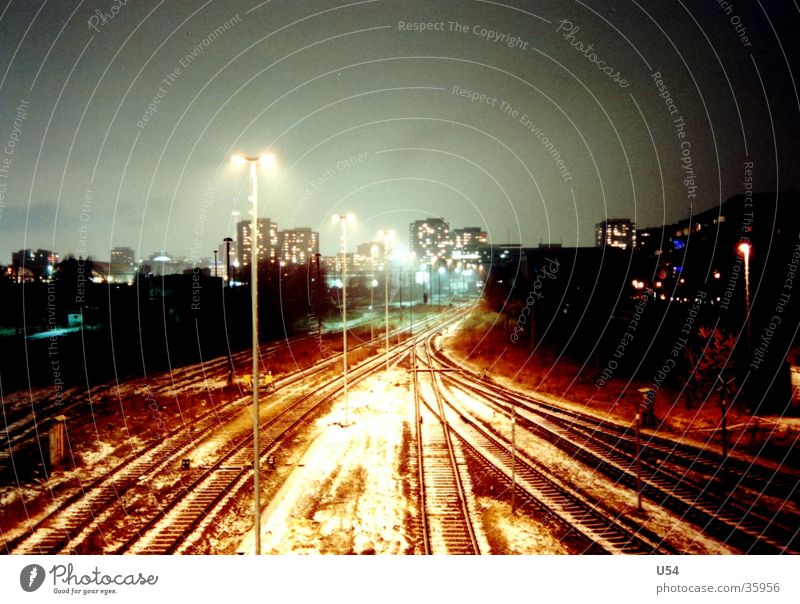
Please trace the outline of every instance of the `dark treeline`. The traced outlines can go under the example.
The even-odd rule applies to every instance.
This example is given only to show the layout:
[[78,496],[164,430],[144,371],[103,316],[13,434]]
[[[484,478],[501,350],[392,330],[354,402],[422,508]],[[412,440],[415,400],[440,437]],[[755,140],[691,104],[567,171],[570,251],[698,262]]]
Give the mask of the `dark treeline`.
[[[59,265],[52,281],[15,284],[9,281],[0,281],[0,326],[3,355],[0,361],[0,373],[4,393],[22,388],[53,385],[60,379],[65,386],[95,384],[117,377],[122,379],[205,360],[249,347],[251,342],[251,296],[249,285],[225,288],[222,280],[199,271],[161,277],[139,276],[133,285],[94,283],[85,277],[91,272],[91,262],[68,258]],[[261,267],[259,286],[260,336],[261,342],[294,335],[309,329],[309,315],[316,314],[316,269],[303,266],[280,267],[271,264]],[[320,305],[323,316],[335,311],[330,291],[320,288]]]
[[[800,322],[800,279],[794,281],[800,258],[800,200],[796,194],[757,194],[751,199],[740,196],[713,210],[659,230],[661,240],[649,249],[625,250],[611,248],[523,249],[523,263],[492,266],[485,292],[493,308],[504,313],[510,343],[533,351],[537,346],[585,365],[584,373],[600,388],[610,379],[637,379],[656,389],[667,386],[681,390],[685,384],[687,399],[712,392],[717,373],[734,380],[736,390],[744,384],[741,406],[755,412],[784,412],[792,398],[789,368]],[[740,247],[743,241],[751,245],[747,265]],[[747,321],[747,282],[749,278],[750,315]]]

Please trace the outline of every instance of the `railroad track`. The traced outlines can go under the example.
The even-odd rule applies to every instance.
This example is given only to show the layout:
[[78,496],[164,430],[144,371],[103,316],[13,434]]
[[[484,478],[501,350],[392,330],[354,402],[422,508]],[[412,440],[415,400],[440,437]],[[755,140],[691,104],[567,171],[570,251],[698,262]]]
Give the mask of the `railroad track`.
[[[215,508],[231,492],[241,492],[248,488],[252,474],[252,436],[247,436],[234,444],[213,464],[204,470],[141,528],[126,541],[115,553],[158,554],[173,554],[200,522],[215,514]],[[309,416],[324,403],[330,401],[342,391],[341,377],[337,376],[310,393],[301,397],[268,421],[261,429],[259,459],[263,464],[290,432],[306,423]],[[385,356],[381,354],[373,357],[350,371],[350,377],[353,384],[385,369]],[[403,342],[392,349],[390,362],[397,363],[407,354],[413,343]],[[436,325],[427,331],[433,333],[441,328]]]
[[[685,470],[656,458],[642,455],[642,494],[655,503],[698,525],[702,530],[726,543],[747,553],[798,553],[796,542],[798,519],[796,515],[778,511],[773,513],[753,503],[743,504],[729,492],[717,489],[712,482],[697,481]],[[443,377],[447,382],[481,399],[502,413],[509,413],[513,405],[520,410],[519,423],[530,432],[547,440],[593,469],[601,471],[614,482],[636,489],[636,440],[628,433],[608,429],[609,422],[599,421],[592,417],[533,401],[496,386],[476,381],[462,374],[448,373]]]
[[[51,395],[43,400],[33,401],[31,405],[9,413],[3,405],[3,428],[0,432],[0,466],[0,476],[8,472],[13,464],[13,458],[28,450],[37,447],[43,424],[56,415],[69,415],[74,411],[82,413],[86,406],[91,406],[101,401],[130,398],[119,393],[123,384],[111,382],[93,386],[87,389],[76,387],[70,388],[59,402]],[[128,382],[141,383],[134,390],[139,391],[147,387],[147,393],[155,400],[176,398],[183,389],[206,381],[209,377],[226,375],[231,363],[236,367],[243,367],[245,372],[249,372],[252,355],[249,349],[224,356],[172,369],[145,377],[131,378]],[[281,350],[295,346],[306,340],[314,340],[317,335],[300,335],[274,343],[262,345],[259,350],[259,356],[263,359]],[[364,323],[364,319],[349,322],[350,329]],[[323,330],[327,333],[335,333],[341,330]],[[139,392],[133,396],[141,396]]]
[[[195,418],[189,426],[182,426],[164,434],[157,444],[143,451],[134,452],[106,473],[96,478],[59,503],[56,509],[48,514],[22,535],[3,543],[2,547],[9,553],[26,553],[49,554],[73,551],[80,543],[73,540],[99,522],[106,511],[121,503],[121,496],[138,485],[144,478],[176,466],[204,439],[241,413],[242,407],[250,397],[245,396],[216,407]],[[311,367],[289,374],[276,382],[276,392],[290,384],[326,370],[340,361],[341,355],[336,355]],[[193,379],[202,374],[204,380],[209,377],[225,375],[228,369],[228,359],[224,358],[211,369],[208,364],[200,368],[192,366],[186,368]],[[196,469],[186,473],[181,482],[192,485],[197,480]],[[433,319],[418,321],[421,328]],[[356,349],[372,343],[366,342],[350,349]]]
[[423,404],[419,386],[415,351],[411,356],[413,379],[420,500],[423,519],[423,541],[425,554],[480,554],[480,549],[473,527],[465,486],[468,475],[461,451],[452,441],[448,426],[442,419],[444,415],[441,398],[432,373],[431,386],[433,390],[437,412],[431,412],[427,404]]
[[[712,482],[709,488],[731,491],[737,485],[745,486],[757,492],[790,501],[800,487],[800,475],[772,469],[753,460],[747,460],[732,456],[725,458],[716,451],[652,434],[645,434],[642,439],[642,459],[650,458],[660,464],[668,463],[683,467],[706,477]],[[458,376],[466,378],[483,389],[504,396],[511,397],[520,404],[527,404],[538,409],[554,412],[577,421],[587,422],[625,442],[632,443],[632,426],[613,421],[600,419],[587,413],[582,413],[555,405],[523,393],[481,380],[478,375],[466,371],[448,356],[439,352],[435,354],[437,361],[449,368],[458,370]]]
[[[516,481],[516,490],[521,497],[542,509],[546,514],[568,529],[568,533],[587,544],[584,551],[591,551],[592,546],[608,553],[639,554],[678,553],[659,537],[634,520],[623,516],[607,508],[601,501],[582,492],[573,486],[565,484],[550,474],[546,468],[522,452],[516,450],[513,458],[507,439],[484,428],[464,410],[443,396],[446,419],[453,433],[465,448],[484,466],[491,469],[505,482],[511,483],[512,472]],[[433,379],[440,379],[441,372],[435,372]],[[430,338],[426,343],[430,360]],[[429,364],[429,369],[434,372],[433,366]]]
[[[5,417],[5,442],[0,455],[0,475],[7,471],[15,455],[19,455],[22,451],[38,446],[38,440],[41,436],[42,425],[55,415],[69,415],[73,412],[82,413],[86,406],[96,405],[98,401],[118,398],[121,402],[127,398],[120,395],[120,384],[106,383],[82,390],[75,387],[60,405],[51,396],[32,412],[30,408],[24,411],[16,413],[14,417]],[[228,357],[219,357],[209,361],[189,365],[145,378],[134,378],[133,382],[144,382],[134,389],[138,391],[146,387],[149,395],[155,400],[161,400],[166,396],[175,397],[183,388],[204,382],[209,376],[224,375],[227,371],[230,362]],[[282,343],[263,346],[260,351],[262,358],[290,344]],[[233,354],[234,364],[243,364],[245,360],[250,358],[250,352],[246,351]],[[139,396],[138,392],[133,396]]]

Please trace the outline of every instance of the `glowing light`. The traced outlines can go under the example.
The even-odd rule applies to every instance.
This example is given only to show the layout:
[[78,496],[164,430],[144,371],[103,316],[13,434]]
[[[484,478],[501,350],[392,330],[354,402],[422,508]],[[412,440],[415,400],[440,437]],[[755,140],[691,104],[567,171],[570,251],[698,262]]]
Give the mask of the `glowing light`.
[[277,164],[277,159],[275,155],[271,153],[267,153],[260,155],[258,159],[258,163],[269,168],[274,168]]
[[349,223],[355,223],[355,215],[352,213],[348,213],[345,215],[336,214],[332,215],[332,222],[337,223],[343,220]]

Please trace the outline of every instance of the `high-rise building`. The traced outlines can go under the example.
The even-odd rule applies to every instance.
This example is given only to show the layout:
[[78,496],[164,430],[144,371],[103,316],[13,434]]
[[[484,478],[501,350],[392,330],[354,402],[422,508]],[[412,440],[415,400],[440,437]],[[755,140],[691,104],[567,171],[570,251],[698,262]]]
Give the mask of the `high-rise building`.
[[129,247],[115,247],[111,249],[110,258],[110,277],[116,282],[132,282],[136,274],[136,262],[135,253],[133,249]]
[[466,227],[459,229],[454,229],[453,233],[454,251],[459,252],[463,255],[477,252],[478,248],[487,244],[487,233],[479,227]]
[[281,260],[288,264],[306,264],[312,260],[315,254],[319,252],[319,234],[306,227],[300,227],[292,229],[286,229],[279,232],[279,239],[281,246],[281,251],[280,256]]
[[353,261],[354,266],[353,271],[372,274],[377,266],[379,268],[383,260],[383,245],[377,242],[366,242],[357,245]]
[[605,246],[623,249],[633,249],[636,244],[636,229],[635,224],[629,219],[608,219],[604,221],[596,224],[596,247],[603,247]]
[[637,252],[642,253],[649,257],[661,255],[664,245],[669,243],[670,234],[665,227],[661,226],[636,230],[636,239],[635,248]]
[[422,262],[427,262],[435,256],[442,258],[450,257],[453,245],[449,224],[442,218],[430,218],[425,220],[419,220],[411,223],[409,228],[410,242],[409,246],[411,251],[416,253],[416,257]]
[[[279,257],[281,249],[277,224],[273,222],[268,218],[258,219],[258,240],[257,244],[258,254],[258,259],[261,261],[267,260],[274,261]],[[251,220],[245,220],[237,223],[237,233],[238,261],[240,265],[246,266],[250,266],[252,245],[251,238]]]
[[59,256],[54,252],[42,249],[38,249],[34,252],[31,248],[12,253],[12,265],[15,280],[19,281],[34,280],[48,280],[54,271],[59,261]]

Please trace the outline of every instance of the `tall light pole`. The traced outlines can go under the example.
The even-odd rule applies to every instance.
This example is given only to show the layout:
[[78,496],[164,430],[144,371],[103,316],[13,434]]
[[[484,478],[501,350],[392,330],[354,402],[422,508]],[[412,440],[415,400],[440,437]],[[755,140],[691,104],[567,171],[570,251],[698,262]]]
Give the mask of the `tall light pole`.
[[416,257],[416,253],[413,251],[409,253],[411,271],[410,280],[410,291],[409,295],[410,303],[409,302],[410,310],[410,337],[413,337],[413,315],[414,293],[414,283],[416,275],[414,265]]
[[[231,337],[231,294],[230,296],[231,280],[230,245],[233,240],[229,237],[222,239],[225,244],[225,275],[226,285],[223,294],[226,298],[226,304],[225,308],[226,312],[226,318],[227,336],[230,343]],[[229,345],[228,349],[229,367],[227,385],[232,387],[233,383],[234,369],[232,355]]]
[[257,168],[258,164],[274,165],[275,157],[270,154],[265,154],[255,157],[246,156],[237,154],[232,157],[233,164],[241,165],[245,163],[249,164],[250,199],[252,203],[251,226],[251,252],[250,256],[251,270],[252,341],[253,401],[253,461],[254,483],[254,521],[255,555],[261,555],[261,537],[260,533],[261,521],[260,498],[260,466],[259,462],[260,452],[259,423],[259,367],[258,306],[258,235]]
[[[752,334],[750,312],[751,314],[750,295],[749,263],[752,247],[749,242],[743,242],[739,244],[738,249],[742,254],[744,258],[745,272],[745,289],[746,315],[745,319],[746,325],[747,347],[747,353],[748,357],[745,364],[749,364],[752,351]],[[746,405],[749,410],[750,406],[749,395],[751,391],[750,382],[746,380],[745,385]]]
[[233,239],[229,237],[225,237],[223,240],[226,246],[226,268],[225,272],[226,280],[227,287],[231,288],[231,273],[230,250],[230,245],[233,241]]
[[347,344],[347,333],[348,329],[347,320],[347,260],[346,256],[347,240],[347,223],[355,218],[353,214],[333,215],[333,221],[341,223],[342,233],[342,272],[343,294],[342,304],[343,316],[343,368],[344,390],[345,416],[345,426],[349,425],[348,377]]
[[746,313],[747,336],[748,340],[748,353],[750,352],[751,344],[750,312],[750,290],[749,267],[749,261],[752,247],[750,243],[744,242],[738,246],[739,253],[740,251],[744,257],[745,273]]
[[448,304],[452,302],[451,279],[452,275],[451,271],[452,259],[449,257],[446,261],[447,267],[447,288]]
[[314,254],[316,262],[316,290],[315,301],[317,320],[317,334],[318,342],[321,342],[321,299],[320,295],[321,281],[320,262],[321,254],[319,253]]
[[216,248],[214,251],[213,249],[214,257],[214,276],[216,279],[217,275],[217,265],[218,251]]
[[377,282],[375,278],[375,264],[378,251],[378,247],[374,245],[370,248],[371,264],[370,296],[370,334],[371,332],[370,342],[374,341],[374,323],[373,319],[374,309],[374,289],[377,285]]
[[[433,277],[437,267],[439,259],[437,255],[433,255],[431,259],[430,266],[430,279],[429,288],[431,303],[433,305],[435,305],[435,298],[433,294]],[[441,293],[440,289],[441,283],[440,279],[438,283],[439,289],[439,298]]]
[[388,374],[389,368],[389,273],[390,269],[389,260],[389,241],[394,238],[394,231],[389,230],[387,231],[379,231],[378,238],[383,242],[384,250],[384,276],[385,310],[385,325],[386,371]]

